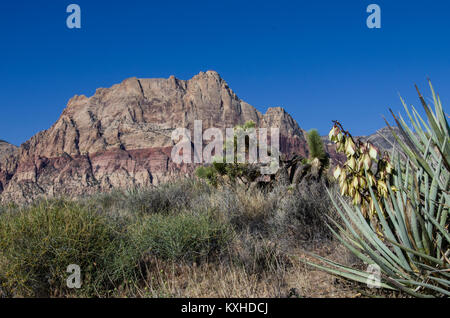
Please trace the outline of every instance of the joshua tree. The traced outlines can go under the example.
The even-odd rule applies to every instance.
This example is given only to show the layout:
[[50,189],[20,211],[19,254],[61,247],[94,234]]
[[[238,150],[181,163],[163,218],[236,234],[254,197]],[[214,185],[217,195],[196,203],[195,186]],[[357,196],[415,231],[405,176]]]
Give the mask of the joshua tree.
[[324,145],[320,136],[317,130],[318,129],[311,129],[307,134],[307,140],[309,151],[309,159],[312,160],[316,158],[321,162],[323,166],[327,166],[329,163],[329,159],[327,154],[324,148]]

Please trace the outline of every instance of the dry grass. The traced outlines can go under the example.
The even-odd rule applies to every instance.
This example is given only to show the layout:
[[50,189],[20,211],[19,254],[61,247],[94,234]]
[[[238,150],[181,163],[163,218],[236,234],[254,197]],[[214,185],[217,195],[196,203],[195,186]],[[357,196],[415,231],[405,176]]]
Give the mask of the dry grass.
[[[291,258],[291,266],[283,270],[254,272],[249,271],[242,267],[223,263],[207,263],[199,264],[177,263],[153,258],[147,260],[147,278],[138,286],[128,287],[117,292],[116,296],[151,297],[202,298],[239,298],[296,297],[340,297],[356,297],[360,295],[352,286],[326,273],[308,268],[303,262],[298,261],[296,257],[308,257],[299,249],[294,252]],[[340,246],[333,243],[327,247],[323,246],[321,250],[315,250],[324,256],[328,256],[335,260],[349,264],[349,259],[344,259],[349,255],[343,254]]]
[[[3,263],[14,264],[15,269],[0,267],[0,296],[12,296],[41,295],[64,297],[85,297],[94,295],[100,297],[229,297],[233,298],[252,297],[354,297],[357,293],[353,287],[327,274],[307,267],[299,258],[308,258],[306,252],[313,252],[350,266],[358,265],[348,252],[333,240],[325,224],[326,215],[334,217],[330,203],[321,184],[313,184],[307,188],[297,189],[280,186],[266,193],[256,189],[249,190],[224,188],[216,189],[197,181],[186,180],[156,188],[101,194],[65,203],[70,209],[66,214],[76,216],[82,210],[86,216],[85,221],[75,218],[79,223],[88,222],[92,218],[99,218],[121,233],[114,246],[103,245],[101,248],[90,241],[77,241],[78,251],[67,250],[67,243],[78,239],[76,232],[68,237],[62,235],[69,224],[63,222],[55,223],[52,217],[59,221],[64,216],[58,206],[51,201],[28,207],[8,207],[3,216],[5,231],[9,228],[14,229],[17,237],[22,239],[14,241],[5,238],[3,243],[8,242],[8,250],[0,251],[0,259]],[[36,246],[37,242],[58,242],[51,247],[66,251],[64,261],[50,253],[47,257],[56,273],[64,273],[67,262],[72,263],[72,257],[84,258],[82,254],[95,255],[104,249],[115,251],[113,262],[108,258],[95,260],[101,264],[108,264],[108,272],[100,272],[106,277],[116,277],[105,289],[101,289],[103,285],[85,286],[75,293],[63,287],[65,275],[60,275],[62,281],[49,286],[46,280],[46,261],[41,261],[39,271],[31,272],[21,265],[21,258],[32,257],[40,253],[27,247]],[[23,288],[30,291],[24,294],[17,294],[17,288],[8,288],[16,284],[9,278],[19,276],[23,273],[34,274],[31,286],[23,279]],[[34,228],[35,235],[26,235],[33,226],[35,219],[38,224],[50,222],[56,226],[51,232]],[[35,214],[24,228],[14,209],[20,209],[19,215]],[[89,224],[74,225],[90,229]],[[98,273],[91,270],[90,274]]]

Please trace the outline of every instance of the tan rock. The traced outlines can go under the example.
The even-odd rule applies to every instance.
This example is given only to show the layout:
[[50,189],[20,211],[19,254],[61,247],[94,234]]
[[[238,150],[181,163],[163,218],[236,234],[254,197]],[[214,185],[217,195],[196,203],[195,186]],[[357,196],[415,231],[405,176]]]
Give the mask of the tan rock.
[[183,127],[193,129],[194,120],[203,120],[203,129],[214,127],[223,129],[252,120],[260,127],[280,127],[282,152],[306,154],[306,144],[302,131],[294,119],[281,108],[270,108],[264,116],[252,106],[239,99],[216,71],[201,72],[188,81],[180,80],[172,76],[167,79],[144,79],[130,78],[109,88],[99,88],[92,97],[76,96],[69,100],[66,108],[52,127],[35,135],[18,149],[14,149],[15,156],[6,163],[5,159],[0,160],[4,175],[0,191],[1,201],[30,201],[41,195],[76,195],[104,191],[117,187],[123,188],[158,184],[180,176],[191,174],[196,167],[187,164],[177,165],[170,160],[171,149],[174,144],[170,136],[174,129]]

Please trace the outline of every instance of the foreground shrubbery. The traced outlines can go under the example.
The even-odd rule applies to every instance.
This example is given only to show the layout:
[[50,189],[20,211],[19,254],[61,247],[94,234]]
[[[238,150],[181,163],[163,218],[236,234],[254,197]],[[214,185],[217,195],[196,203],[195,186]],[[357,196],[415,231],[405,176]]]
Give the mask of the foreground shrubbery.
[[225,250],[232,239],[233,234],[230,226],[214,218],[212,214],[208,213],[200,214],[182,213],[174,215],[165,215],[157,214],[144,217],[139,223],[134,225],[132,234],[135,242],[143,248],[143,252],[153,255],[164,260],[199,262],[213,256],[218,255]]
[[65,294],[67,290],[65,285],[66,269],[69,264],[77,264],[85,271],[83,292],[87,295],[91,295],[100,291],[105,292],[115,284],[123,279],[122,273],[112,266],[120,262],[127,271],[133,270],[133,263],[126,258],[116,259],[122,257],[121,250],[127,246],[127,237],[123,229],[103,215],[98,214],[88,208],[69,201],[56,200],[42,202],[32,207],[20,209],[11,209],[0,216],[0,281],[2,289],[9,295],[30,296],[45,296]]
[[[323,220],[329,212],[330,201],[324,199],[324,187],[318,184],[310,189],[298,189],[287,187],[276,187],[269,192],[241,187],[213,187],[202,181],[187,179],[154,188],[100,194],[75,200],[56,199],[38,202],[29,206],[2,206],[0,216],[0,296],[97,296],[101,297],[128,296],[175,296],[175,286],[169,289],[168,280],[174,281],[174,266],[185,266],[193,271],[219,272],[230,279],[244,279],[259,284],[260,280],[271,287],[277,281],[276,290],[283,288],[280,282],[292,265],[289,255],[298,246],[310,247],[311,243],[327,239],[330,233]],[[67,267],[70,263],[80,265],[82,272],[82,288],[71,290],[66,287]],[[196,295],[196,291],[186,291],[184,295]],[[264,295],[280,296],[279,291]],[[255,290],[246,296],[259,295]],[[263,278],[270,275],[276,278]]]

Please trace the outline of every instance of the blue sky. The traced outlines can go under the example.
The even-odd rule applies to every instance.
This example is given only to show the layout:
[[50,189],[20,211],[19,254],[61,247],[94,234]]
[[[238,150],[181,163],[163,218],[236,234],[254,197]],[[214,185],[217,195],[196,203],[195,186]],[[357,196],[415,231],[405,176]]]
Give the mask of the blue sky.
[[[232,0],[152,1],[55,0],[29,1],[14,0],[0,2],[0,108],[0,138],[18,145],[39,131],[48,128],[57,120],[69,99],[75,94],[91,96],[97,87],[108,87],[129,77],[168,77],[172,74],[181,79],[189,79],[199,71],[217,70],[239,97],[263,112],[270,106],[283,106],[304,129],[318,128],[321,134],[327,134],[333,119],[338,119],[355,135],[371,133],[385,125],[381,115],[389,117],[388,106],[400,112],[399,92],[411,103],[418,105],[413,85],[417,83],[427,95],[426,77],[430,77],[446,106],[450,100],[450,1],[372,0],[270,1]],[[74,31],[66,27],[66,8],[71,2],[80,5],[82,12],[82,28]],[[375,2],[381,6],[382,29],[368,29],[366,25],[366,6]]]

